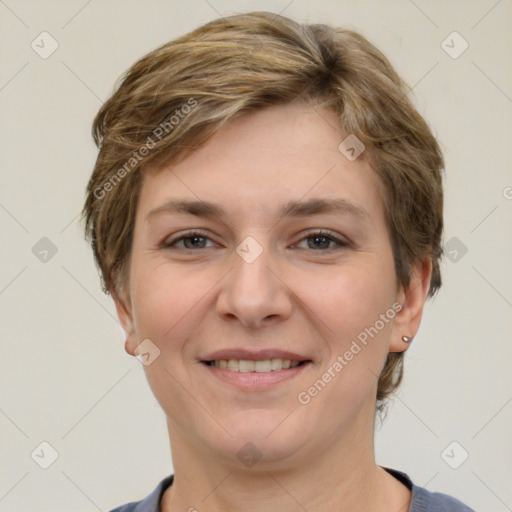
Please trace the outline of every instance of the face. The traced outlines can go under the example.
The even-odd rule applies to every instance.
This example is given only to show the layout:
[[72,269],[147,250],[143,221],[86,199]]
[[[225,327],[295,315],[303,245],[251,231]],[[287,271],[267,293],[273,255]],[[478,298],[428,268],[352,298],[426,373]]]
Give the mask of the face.
[[377,179],[363,154],[352,162],[337,148],[346,137],[334,113],[304,105],[270,107],[227,123],[209,143],[178,164],[146,172],[136,214],[126,308],[117,302],[118,311],[127,332],[127,349],[132,355],[143,339],[148,362],[158,355],[145,369],[149,384],[167,416],[171,441],[196,448],[201,454],[239,463],[235,455],[248,442],[252,442],[263,456],[263,463],[298,462],[331,446],[359,428],[372,429],[377,380],[389,351],[405,350],[400,336],[414,334],[426,290],[424,285],[416,311],[407,306],[406,295],[398,288],[389,236]]

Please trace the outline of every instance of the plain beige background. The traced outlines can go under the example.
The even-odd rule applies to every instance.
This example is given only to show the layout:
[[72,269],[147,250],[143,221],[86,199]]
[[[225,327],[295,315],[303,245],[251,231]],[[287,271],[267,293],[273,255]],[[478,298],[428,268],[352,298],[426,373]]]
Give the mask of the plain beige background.
[[407,472],[416,484],[456,496],[479,511],[502,512],[512,509],[511,462],[512,458],[511,313],[511,236],[512,181],[511,170],[511,0],[451,1],[254,1],[192,0],[175,2],[106,0],[40,1],[4,0],[0,2],[0,163],[1,167],[0,222],[2,236],[0,275],[1,339],[0,380],[0,511],[101,512],[148,494],[172,469],[164,417],[148,388],[140,363],[124,353],[122,335],[110,297],[102,295],[90,248],[85,244],[78,218],[96,153],[89,131],[93,117],[127,67],[150,50],[218,16],[253,10],[281,12],[300,21],[325,22],[358,29],[386,54],[413,89],[414,102],[432,126],[446,153],[446,241],[450,256],[443,262],[444,286],[433,303],[429,304],[419,333],[407,355],[405,381],[382,428],[376,434],[377,463]]

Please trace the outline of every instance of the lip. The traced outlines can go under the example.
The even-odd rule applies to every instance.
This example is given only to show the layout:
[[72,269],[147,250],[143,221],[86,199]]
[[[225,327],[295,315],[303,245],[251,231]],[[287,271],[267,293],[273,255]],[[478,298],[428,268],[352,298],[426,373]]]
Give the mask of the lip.
[[293,379],[309,369],[314,364],[310,361],[294,368],[265,372],[246,372],[232,371],[227,369],[210,366],[203,361],[200,365],[205,368],[213,377],[244,391],[262,391],[276,386],[280,383]]
[[210,354],[201,359],[201,361],[226,360],[232,359],[239,360],[249,360],[254,361],[272,359],[281,359],[299,362],[312,360],[309,357],[292,352],[273,349],[265,349],[257,351],[252,351],[244,349],[225,349],[223,350],[217,351]]

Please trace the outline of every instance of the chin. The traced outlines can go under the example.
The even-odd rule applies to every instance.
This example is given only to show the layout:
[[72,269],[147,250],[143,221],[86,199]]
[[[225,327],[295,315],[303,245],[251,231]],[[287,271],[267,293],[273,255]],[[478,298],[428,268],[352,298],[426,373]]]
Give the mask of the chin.
[[203,441],[213,451],[237,467],[253,467],[250,462],[246,464],[245,460],[253,461],[255,468],[268,470],[284,468],[294,460],[301,457],[302,449],[307,444],[312,434],[298,417],[297,410],[291,413],[281,410],[252,409],[224,416],[225,420],[221,422],[229,433],[221,429],[210,430],[206,432]]

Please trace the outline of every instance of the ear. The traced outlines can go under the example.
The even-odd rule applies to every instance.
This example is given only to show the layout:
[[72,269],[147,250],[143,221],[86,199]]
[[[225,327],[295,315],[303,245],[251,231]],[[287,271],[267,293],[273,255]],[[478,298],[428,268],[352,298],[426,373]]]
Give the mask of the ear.
[[113,293],[112,295],[120,322],[126,336],[125,347],[125,351],[130,355],[135,356],[134,351],[137,345],[131,305],[130,301],[123,299],[118,293]]
[[411,345],[402,340],[403,335],[412,339],[416,334],[419,328],[425,303],[428,295],[432,273],[432,262],[430,258],[418,259],[411,269],[411,276],[409,286],[405,289],[401,288],[397,296],[397,302],[402,305],[401,309],[396,315],[393,322],[392,334],[389,347],[389,352],[404,352]]

